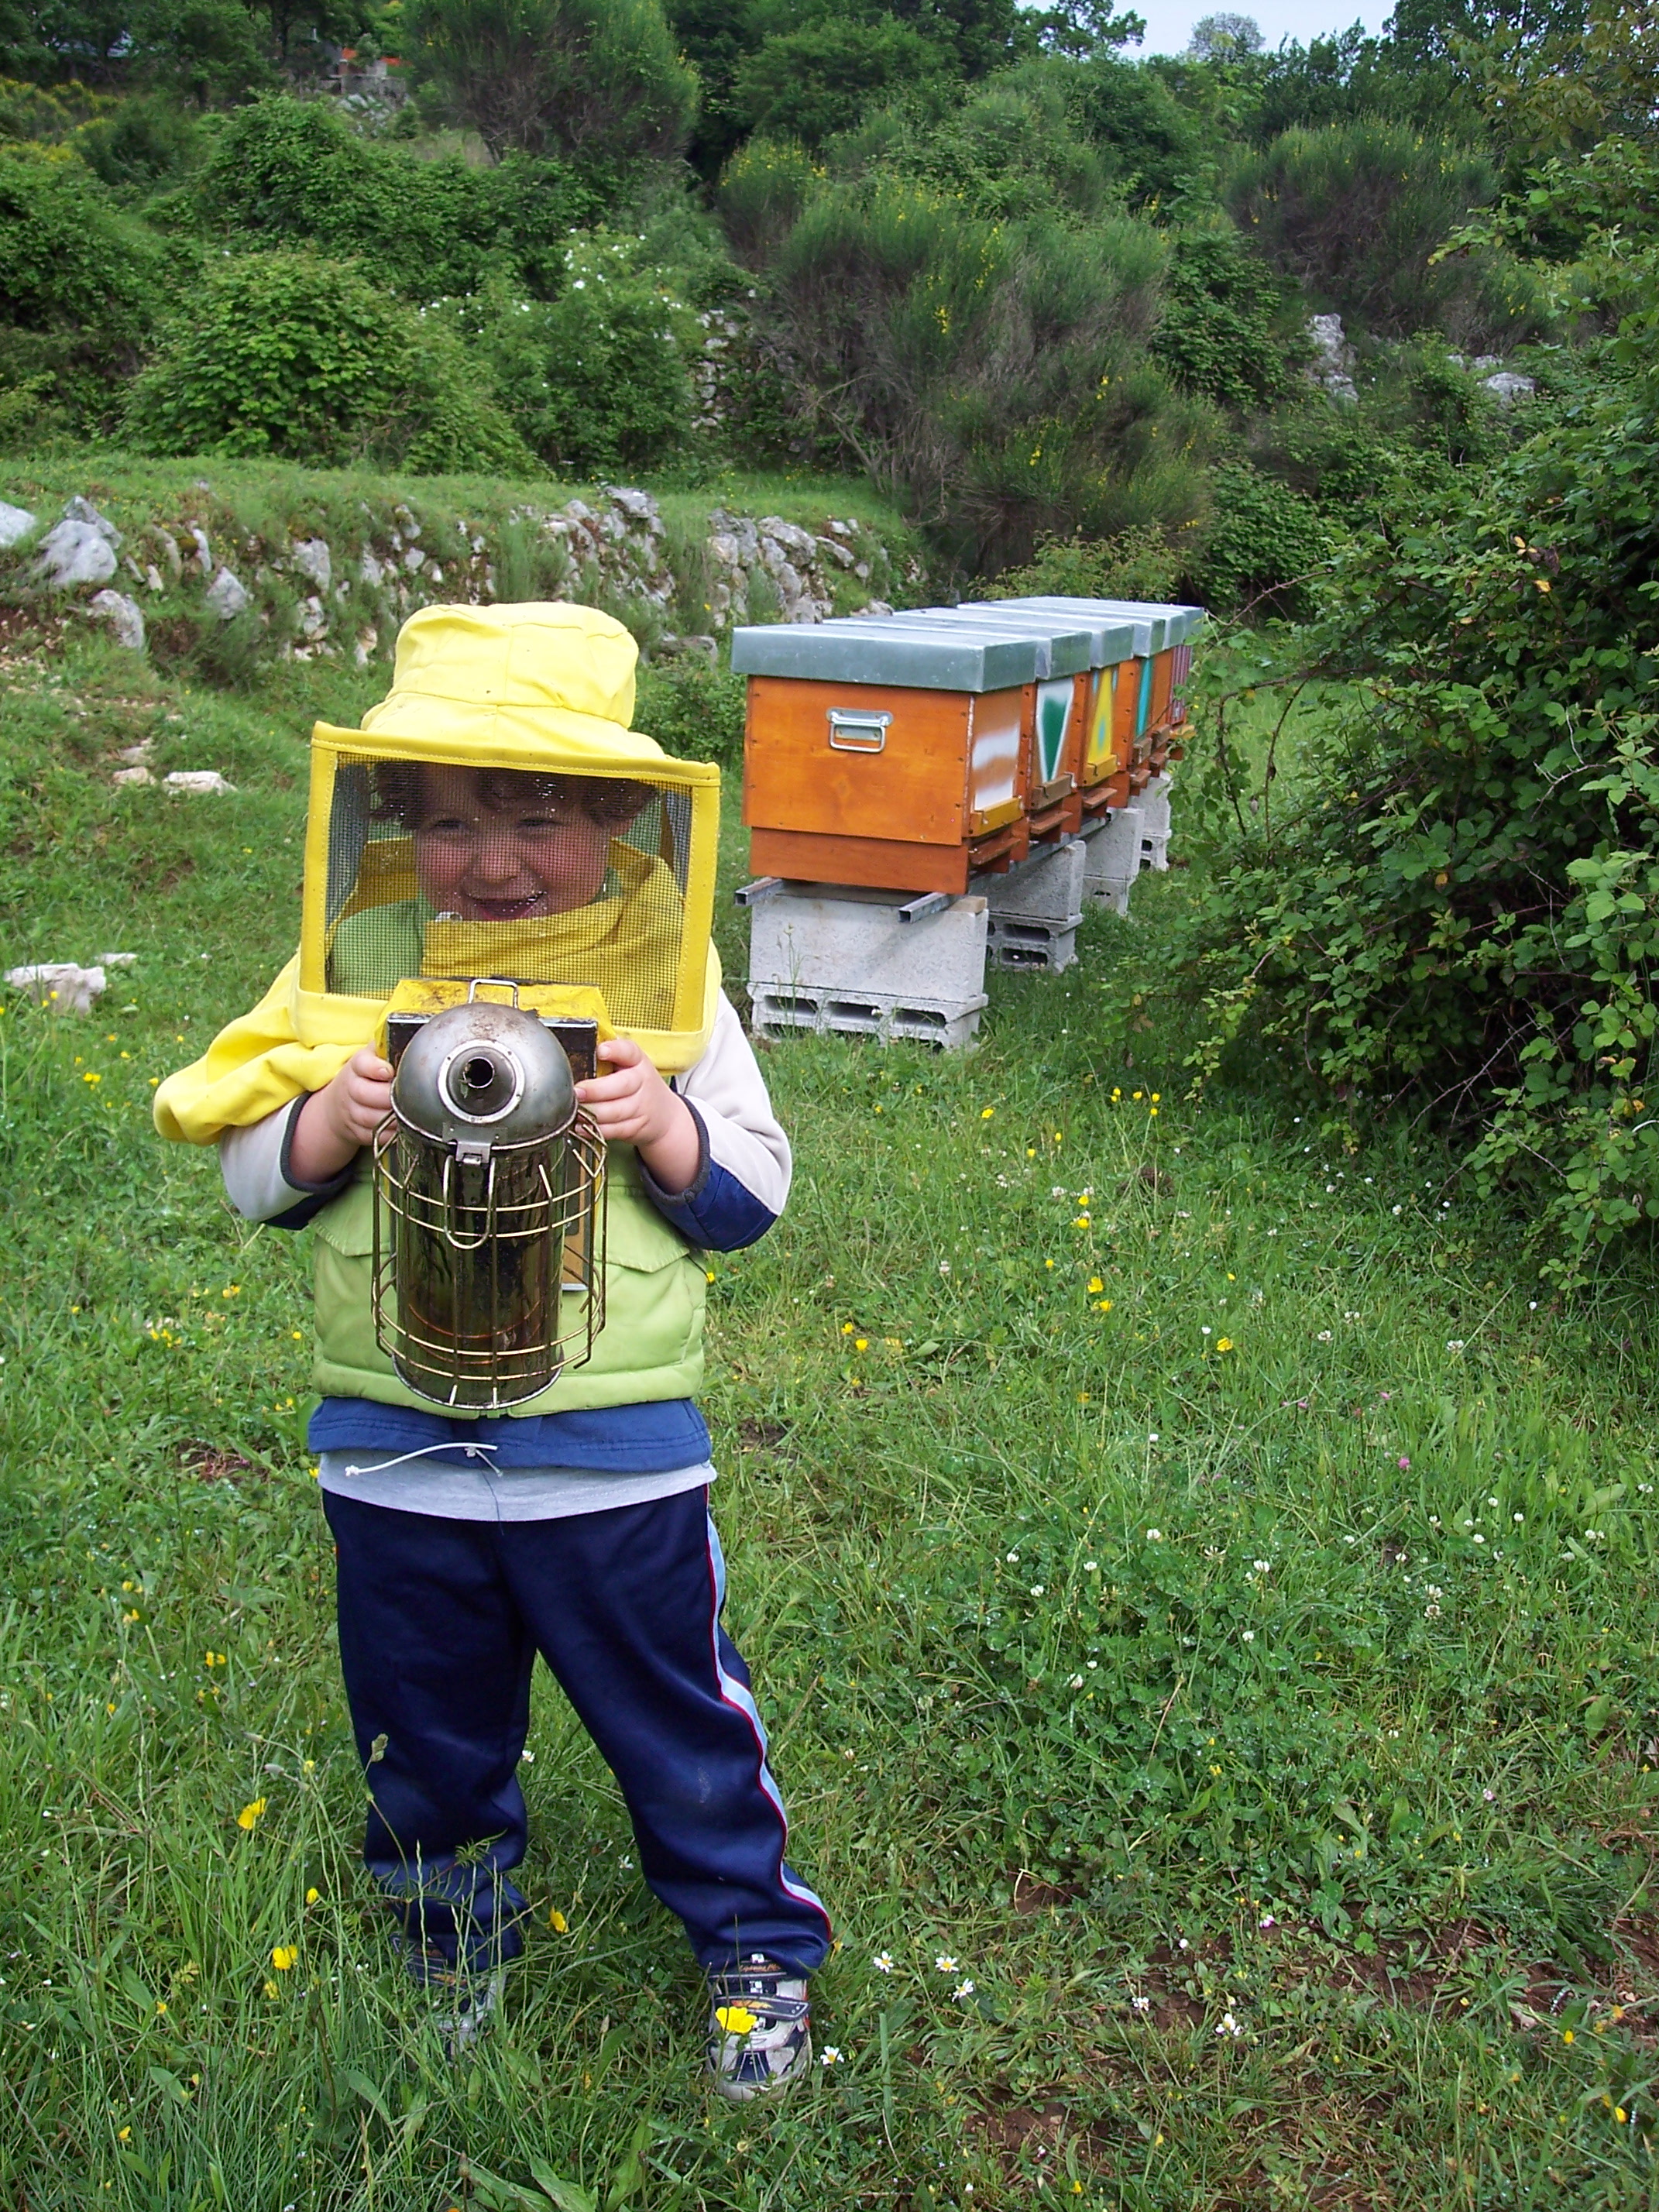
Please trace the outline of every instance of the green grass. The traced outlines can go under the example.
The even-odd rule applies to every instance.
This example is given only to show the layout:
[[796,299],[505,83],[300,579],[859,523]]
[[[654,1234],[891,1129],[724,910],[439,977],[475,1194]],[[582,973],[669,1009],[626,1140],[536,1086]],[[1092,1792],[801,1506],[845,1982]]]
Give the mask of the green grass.
[[[6,1593],[0,1639],[0,2186],[18,2206],[153,2208],[820,2207],[1648,2206],[1655,2202],[1655,1742],[1651,1288],[1633,1276],[1576,1309],[1533,1304],[1506,1224],[1474,1210],[1424,1133],[1390,1127],[1358,1149],[1266,1079],[1183,1103],[1179,1038],[1122,1017],[1141,945],[1184,893],[1178,873],[1137,892],[1135,922],[1090,924],[1082,965],[1065,978],[997,977],[981,1050],[963,1058],[806,1042],[765,1055],[799,1164],[790,1212],[763,1244],[714,1267],[708,1389],[734,1633],[754,1665],[804,1871],[829,1899],[843,1941],[817,1984],[818,2039],[843,2055],[778,2110],[730,2112],[701,2089],[699,1989],[678,1930],[641,1888],[615,1785],[543,1682],[526,1772],[537,1928],[495,2039],[452,2067],[394,1970],[353,1858],[362,1802],[331,1647],[329,1547],[298,1425],[308,1391],[304,1242],[250,1231],[225,1209],[213,1157],[160,1146],[149,1129],[151,1084],[253,997],[293,940],[307,721],[349,719],[378,683],[307,667],[240,696],[186,691],[89,638],[48,660],[15,629],[3,645],[0,962],[137,951],[93,1019],[0,1016],[7,1252],[0,1372]],[[222,767],[241,788],[222,801],[110,789],[114,750],[150,733],[160,767]]]

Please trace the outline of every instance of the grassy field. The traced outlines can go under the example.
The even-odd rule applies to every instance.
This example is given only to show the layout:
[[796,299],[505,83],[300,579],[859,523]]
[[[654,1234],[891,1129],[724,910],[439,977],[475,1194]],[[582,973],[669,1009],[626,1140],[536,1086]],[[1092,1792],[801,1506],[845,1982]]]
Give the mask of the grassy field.
[[[732,2112],[701,2088],[699,1985],[676,1929],[641,1887],[615,1786],[544,1683],[531,1743],[532,1941],[495,2038],[452,2066],[395,1970],[353,1859],[363,1798],[335,1672],[328,1543],[300,1432],[308,1386],[305,1247],[228,1213],[212,1157],[160,1146],[148,1119],[153,1084],[259,989],[295,933],[307,724],[353,714],[370,680],[303,667],[252,696],[187,692],[91,639],[48,659],[20,626],[4,636],[0,882],[4,961],[135,951],[92,1019],[0,1016],[6,1251],[0,1368],[5,1596],[0,1654],[0,2202],[150,2212],[824,2207],[1639,2207],[1659,2203],[1656,1748],[1652,1290],[1636,1275],[1562,1310],[1516,1273],[1513,1234],[1468,1205],[1430,1132],[1394,1127],[1358,1147],[1284,1089],[1242,1079],[1186,1103],[1178,1040],[1133,1011],[1139,950],[1184,890],[1178,872],[1138,892],[1134,923],[1091,922],[1083,963],[1065,979],[1001,978],[972,1056],[803,1042],[764,1062],[799,1156],[790,1213],[753,1252],[715,1261],[709,1390],[734,1633],[755,1666],[804,1871],[830,1902],[842,1941],[817,1988],[821,2067],[793,2103]],[[110,786],[117,748],[153,736],[157,766],[222,769],[237,794],[191,802]]]

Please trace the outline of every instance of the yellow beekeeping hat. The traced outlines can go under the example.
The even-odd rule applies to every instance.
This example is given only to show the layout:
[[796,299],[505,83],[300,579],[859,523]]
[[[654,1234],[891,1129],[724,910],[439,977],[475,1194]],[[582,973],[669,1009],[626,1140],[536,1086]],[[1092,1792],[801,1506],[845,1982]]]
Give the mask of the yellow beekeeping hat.
[[[624,625],[593,608],[563,603],[431,606],[413,615],[399,633],[391,692],[353,730],[320,722],[313,727],[300,951],[258,1008],[218,1038],[204,1060],[163,1085],[156,1116],[165,1133],[204,1141],[326,1081],[358,1046],[378,1038],[393,993],[452,988],[459,977],[501,976],[522,985],[520,1001],[544,1012],[592,1014],[605,1034],[631,1035],[664,1073],[687,1070],[705,1051],[719,1002],[720,966],[710,938],[718,839],[719,769],[673,758],[630,723],[637,649]],[[462,793],[476,840],[508,836],[500,825],[525,817],[530,792],[556,837],[561,824],[592,855],[592,882],[502,920],[441,893],[428,856],[431,797]]]

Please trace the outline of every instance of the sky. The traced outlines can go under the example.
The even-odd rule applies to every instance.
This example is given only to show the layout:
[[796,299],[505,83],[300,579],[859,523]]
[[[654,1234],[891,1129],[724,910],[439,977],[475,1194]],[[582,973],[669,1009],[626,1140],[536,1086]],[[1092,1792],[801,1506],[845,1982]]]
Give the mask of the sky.
[[1178,53],[1187,46],[1193,25],[1205,15],[1220,10],[1249,15],[1257,23],[1270,50],[1288,36],[1305,44],[1311,37],[1328,35],[1359,20],[1369,32],[1377,33],[1392,10],[1393,0],[1120,0],[1120,4],[1129,4],[1146,19],[1148,32],[1141,46],[1123,49],[1127,56]]

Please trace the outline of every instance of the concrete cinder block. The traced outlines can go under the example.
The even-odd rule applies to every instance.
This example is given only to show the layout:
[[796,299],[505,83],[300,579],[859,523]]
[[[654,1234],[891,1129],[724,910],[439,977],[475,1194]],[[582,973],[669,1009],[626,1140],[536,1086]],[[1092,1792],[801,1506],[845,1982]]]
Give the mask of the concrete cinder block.
[[987,873],[972,878],[970,890],[987,897],[993,927],[1003,920],[1074,927],[1081,918],[1085,847],[1080,840],[1071,840],[1060,845],[1039,848],[1024,861],[1000,875]]
[[1003,969],[1052,973],[1060,973],[1076,961],[1076,924],[1068,927],[1000,919],[993,915],[988,936],[988,955],[994,964]]
[[840,885],[830,891],[785,891],[758,902],[752,908],[750,987],[757,1029],[771,1036],[810,1030],[923,1039],[950,1048],[969,1042],[983,1007],[988,914],[986,900],[975,895],[958,898],[945,909],[908,925],[900,922],[895,899]]
[[971,889],[984,895],[988,902],[988,950],[993,964],[1004,968],[1059,973],[1076,960],[1076,930],[1082,918],[1085,848],[1080,841],[1070,841],[1059,846],[1044,848],[1003,875],[984,874],[971,878]]
[[1103,816],[1098,828],[1086,836],[1084,887],[1086,899],[1113,905],[1120,914],[1127,914],[1130,890],[1141,866],[1142,812],[1139,806],[1115,810]]
[[1141,851],[1142,866],[1163,872],[1168,868],[1168,847],[1170,833],[1170,776],[1165,771],[1150,779],[1139,798],[1139,807],[1142,816]]
[[758,987],[751,994],[754,1027],[759,1035],[774,1040],[804,1032],[872,1035],[884,1042],[902,1038],[919,1040],[945,1049],[962,1049],[973,1042],[986,1000],[984,993],[968,1001],[927,1001],[869,993],[816,993]]

